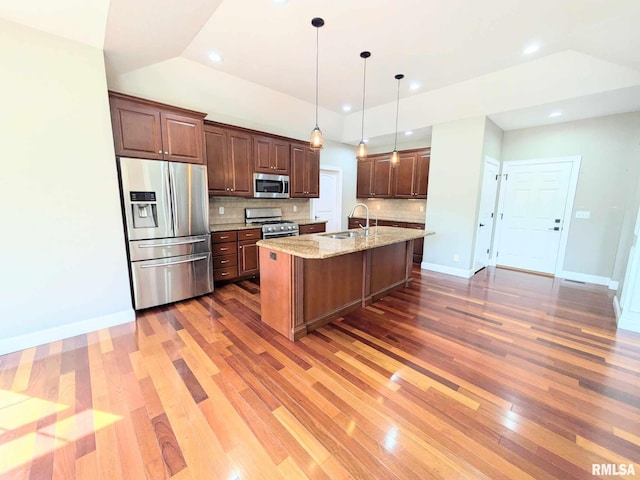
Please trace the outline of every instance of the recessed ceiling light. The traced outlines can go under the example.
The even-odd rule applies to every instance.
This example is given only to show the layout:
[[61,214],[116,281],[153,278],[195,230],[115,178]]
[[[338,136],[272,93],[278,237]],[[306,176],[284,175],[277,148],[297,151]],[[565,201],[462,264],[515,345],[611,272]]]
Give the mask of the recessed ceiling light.
[[405,131],[405,135],[408,136],[413,135],[414,132],[412,131]]
[[562,115],[562,112],[560,111],[555,111],[549,114],[550,119],[551,118],[553,118],[558,117]]
[[409,86],[410,90],[415,91],[420,89],[421,85],[419,82],[415,81],[411,83],[410,84]]
[[350,112],[352,110],[352,106],[349,104],[345,104],[344,106],[343,104],[342,110],[345,112]]
[[540,49],[540,45],[536,43],[537,44],[531,44],[525,47],[523,51],[523,52],[525,55],[529,55],[535,53]]
[[221,62],[222,60],[222,56],[217,52],[213,51],[209,53],[209,59],[214,62],[217,63]]

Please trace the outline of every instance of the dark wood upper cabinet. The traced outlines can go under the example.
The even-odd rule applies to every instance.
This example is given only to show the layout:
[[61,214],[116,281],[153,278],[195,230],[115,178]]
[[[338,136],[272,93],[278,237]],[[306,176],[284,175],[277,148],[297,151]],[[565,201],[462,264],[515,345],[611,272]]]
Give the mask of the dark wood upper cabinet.
[[319,171],[320,155],[318,151],[311,150],[310,147],[304,144],[299,144],[291,143],[291,172],[290,195],[293,198],[319,198]]
[[116,155],[153,159],[160,159],[192,163],[204,163],[203,132],[203,121],[205,114],[166,105],[113,92],[109,92],[110,105]]
[[255,160],[255,171],[257,172],[287,175],[290,173],[290,146],[289,142],[271,137],[254,135],[253,138],[253,149]]
[[223,128],[207,124],[204,128],[205,142],[206,162],[208,169],[208,182],[210,194],[218,196],[232,196],[251,197],[253,193],[252,183],[253,165],[251,153],[251,135],[241,131]]
[[399,151],[399,164],[395,167],[390,166],[390,154],[374,154],[364,160],[358,161],[357,170],[357,198],[427,198],[429,162],[430,158],[430,149]]
[[357,198],[367,197],[372,198],[388,198],[391,194],[391,174],[390,159],[389,155],[371,155],[365,159],[358,161],[357,172]]

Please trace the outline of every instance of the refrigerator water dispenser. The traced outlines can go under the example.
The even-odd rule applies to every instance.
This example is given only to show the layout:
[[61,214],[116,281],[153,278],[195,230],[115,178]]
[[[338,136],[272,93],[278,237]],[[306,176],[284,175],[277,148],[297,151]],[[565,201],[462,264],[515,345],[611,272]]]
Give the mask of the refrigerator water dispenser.
[[157,205],[155,192],[130,192],[131,208],[132,210],[133,228],[157,228],[158,226]]

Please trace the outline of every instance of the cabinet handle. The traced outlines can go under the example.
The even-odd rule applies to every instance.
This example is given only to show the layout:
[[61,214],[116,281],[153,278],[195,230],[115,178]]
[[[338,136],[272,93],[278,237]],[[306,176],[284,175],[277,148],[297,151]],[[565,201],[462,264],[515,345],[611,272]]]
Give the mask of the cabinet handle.
[[232,191],[234,191],[233,187],[230,191],[234,192]]
[[221,272],[221,276],[226,276],[230,274],[227,272],[223,272],[222,274]]
[[228,250],[228,249],[226,246],[225,248],[221,248],[220,251],[224,251]]
[[161,150],[157,152],[160,154],[162,154],[162,150]]
[[170,153],[167,151],[165,151],[164,154],[167,155]]
[[230,237],[227,236],[223,236],[219,237],[221,239],[225,239]]
[[239,249],[242,249],[244,247],[240,246],[239,245]]
[[219,263],[223,264],[229,263],[229,260],[224,260]]

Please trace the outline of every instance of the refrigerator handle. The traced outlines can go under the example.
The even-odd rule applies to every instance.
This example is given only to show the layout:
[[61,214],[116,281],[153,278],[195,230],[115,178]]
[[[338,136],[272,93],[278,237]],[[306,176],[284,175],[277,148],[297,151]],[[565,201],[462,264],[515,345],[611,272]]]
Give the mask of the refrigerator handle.
[[173,261],[161,263],[141,265],[140,268],[144,269],[147,268],[151,268],[162,267],[180,264],[186,263],[190,263],[209,258],[205,255],[201,256],[183,260]]
[[175,184],[175,179],[173,171],[172,164],[168,161],[168,185],[170,185],[170,197],[172,217],[172,222],[174,233],[174,235],[177,235],[179,230],[178,217],[179,217],[177,209],[178,208],[176,187]]

